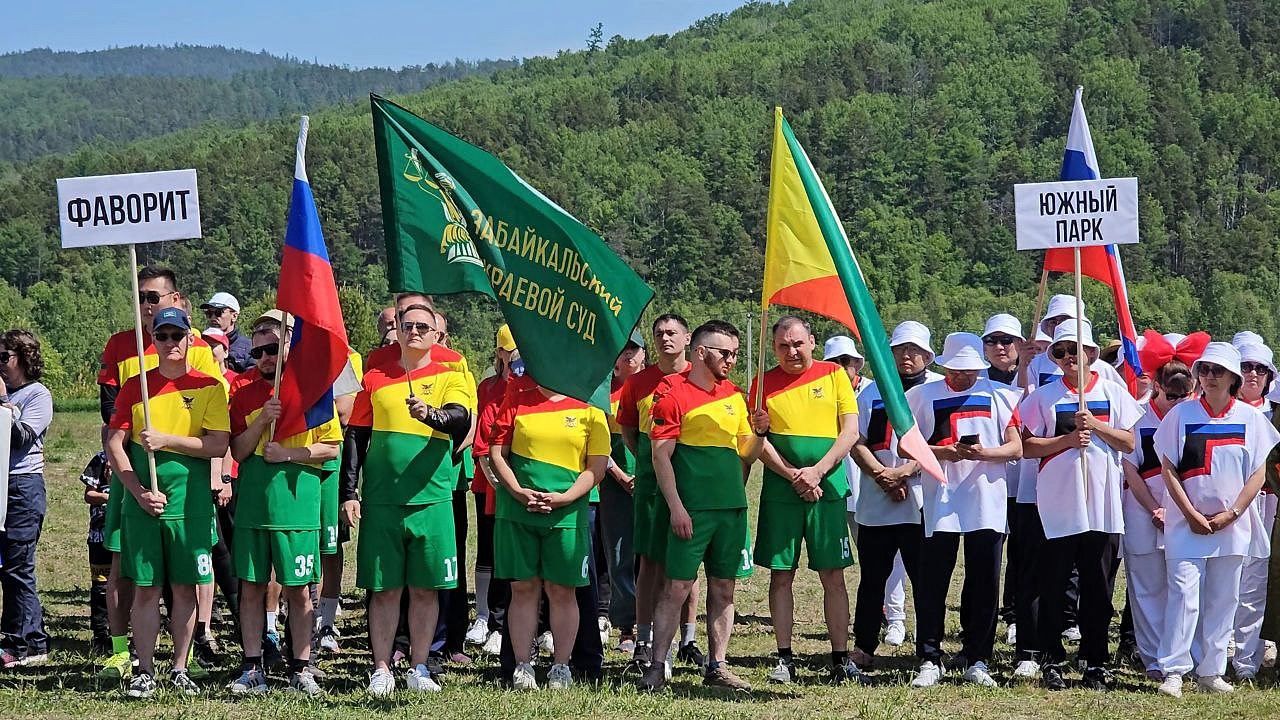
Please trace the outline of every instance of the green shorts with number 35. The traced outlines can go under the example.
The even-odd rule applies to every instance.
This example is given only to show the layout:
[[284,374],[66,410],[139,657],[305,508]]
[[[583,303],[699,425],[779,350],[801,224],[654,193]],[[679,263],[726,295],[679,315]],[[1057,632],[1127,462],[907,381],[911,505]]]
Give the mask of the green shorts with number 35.
[[236,576],[247,582],[261,584],[270,581],[274,569],[276,581],[285,586],[299,586],[320,581],[320,530],[276,530],[252,528],[238,528],[234,535],[232,554]]
[[707,577],[723,579],[739,579],[749,577],[753,571],[750,536],[746,508],[688,510],[692,523],[692,537],[687,540],[677,537],[671,529],[667,528],[666,575],[675,580],[695,580],[700,565],[705,565]]

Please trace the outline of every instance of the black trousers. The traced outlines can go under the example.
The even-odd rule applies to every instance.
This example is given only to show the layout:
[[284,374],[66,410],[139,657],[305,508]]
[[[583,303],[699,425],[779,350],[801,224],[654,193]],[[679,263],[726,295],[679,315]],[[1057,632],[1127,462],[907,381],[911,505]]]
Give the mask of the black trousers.
[[88,542],[88,558],[91,578],[90,601],[90,628],[95,639],[109,639],[111,635],[107,607],[107,583],[112,561],[112,553],[106,549],[101,542]]
[[1015,661],[1031,660],[1038,661],[1040,653],[1039,632],[1041,609],[1040,580],[1042,556],[1045,536],[1037,505],[1028,503],[1016,503],[1014,509],[1019,536],[1014,560],[1017,566],[1017,583],[1015,607],[1015,617],[1017,629]]
[[1016,510],[1016,498],[1010,497],[1007,501],[1007,513],[1009,532],[1005,540],[1005,557],[1004,580],[1002,588],[1002,597],[999,615],[1007,624],[1014,623],[1016,615],[1017,579],[1018,564],[1016,560],[1019,534],[1018,530]]
[[922,661],[940,662],[943,654],[941,645],[944,634],[947,591],[950,585],[961,540],[964,544],[965,563],[960,608],[963,665],[991,660],[998,609],[998,587],[1004,534],[995,530],[984,529],[965,533],[937,532],[923,540],[917,570],[917,580],[913,582],[917,627],[917,654]]
[[924,531],[920,524],[899,524],[879,526],[859,524],[856,545],[861,573],[857,590],[853,626],[855,647],[873,656],[879,644],[885,598],[885,585],[892,572],[895,556],[901,552],[905,569],[914,592],[917,586],[917,571]]
[[454,519],[457,554],[457,588],[441,592],[440,616],[438,620],[437,641],[443,631],[443,650],[446,654],[463,652],[465,635],[469,625],[469,606],[466,563],[467,553],[469,486],[464,485],[453,493],[452,504]]
[[1085,532],[1073,535],[1045,540],[1041,556],[1039,641],[1045,664],[1060,664],[1066,657],[1060,634],[1065,623],[1065,595],[1062,591],[1070,576],[1073,564],[1079,573],[1080,584],[1078,622],[1082,636],[1078,657],[1090,667],[1104,667],[1109,659],[1107,638],[1110,621],[1114,611],[1110,592],[1120,535],[1097,532]]

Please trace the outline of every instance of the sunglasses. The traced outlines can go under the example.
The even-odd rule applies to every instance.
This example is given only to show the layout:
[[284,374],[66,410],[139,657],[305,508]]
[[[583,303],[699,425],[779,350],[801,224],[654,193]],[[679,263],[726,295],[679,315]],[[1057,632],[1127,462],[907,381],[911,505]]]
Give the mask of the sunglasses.
[[255,360],[261,359],[265,355],[273,357],[279,355],[279,343],[271,343],[264,345],[255,347],[250,350],[250,357]]
[[1226,375],[1229,371],[1224,367],[1219,365],[1206,363],[1201,363],[1197,365],[1197,374],[1203,376],[1214,378],[1220,378]]
[[169,342],[178,343],[187,338],[188,334],[186,332],[176,331],[171,332],[156,332],[152,334],[152,337],[155,342]]
[[851,367],[863,361],[848,355],[842,355],[836,358],[835,357],[835,362],[844,367]]
[[139,303],[142,304],[158,304],[161,300],[161,298],[176,294],[176,291],[172,291],[164,293],[160,293],[157,291],[140,291],[138,295]]
[[0,351],[0,364],[4,364],[8,363],[10,359],[14,357],[14,353],[7,351]]
[[420,334],[425,334],[429,332],[434,332],[436,329],[428,323],[422,322],[403,321],[400,325],[400,330],[405,333],[416,332]]
[[220,317],[228,308],[222,307],[215,308],[205,308],[204,313],[207,318],[212,319]]
[[738,357],[739,351],[726,348],[722,348],[702,345],[703,349],[714,351],[719,354],[722,361],[730,361],[734,360]]
[[1058,360],[1062,360],[1068,356],[1077,357],[1077,352],[1075,347],[1064,348],[1062,347],[1056,347],[1051,350],[1051,358]]
[[1180,402],[1190,396],[1190,393],[1166,393],[1164,395],[1166,401],[1172,404]]
[[1270,372],[1270,368],[1266,364],[1248,361],[1240,363],[1240,366],[1242,374],[1255,373],[1259,375],[1264,375]]
[[984,345],[989,346],[1011,346],[1018,342],[1018,339],[1012,336],[1006,335],[992,335],[983,339]]

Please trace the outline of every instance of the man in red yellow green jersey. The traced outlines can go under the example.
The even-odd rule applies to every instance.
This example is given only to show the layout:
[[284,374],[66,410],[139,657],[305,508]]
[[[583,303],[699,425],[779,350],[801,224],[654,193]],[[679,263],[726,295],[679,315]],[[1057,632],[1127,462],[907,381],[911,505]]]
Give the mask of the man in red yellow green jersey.
[[772,328],[773,350],[779,365],[763,374],[763,394],[759,383],[752,381],[751,406],[763,405],[770,417],[770,431],[762,455],[764,470],[754,555],[756,564],[770,570],[769,604],[779,656],[770,681],[790,683],[796,672],[791,645],[794,616],[793,585],[802,543],[807,547],[809,568],[817,571],[823,587],[825,617],[832,649],[832,679],[838,682],[862,677],[848,657],[849,602],[843,571],[854,563],[844,507],[850,491],[842,462],[858,437],[856,400],[848,375],[840,365],[812,359],[816,343],[808,324],[796,316],[783,316]]
[[[472,422],[465,376],[431,360],[431,349],[437,335],[433,308],[413,303],[399,313],[398,341],[401,351],[400,362],[370,368],[363,378],[363,388],[357,397],[344,444],[343,511],[349,523],[364,517],[357,545],[357,586],[371,591],[369,622],[374,667],[368,690],[375,697],[388,697],[396,685],[391,670],[391,656],[403,587],[409,587],[410,667],[405,680],[411,692],[440,691],[440,686],[425,667],[438,616],[438,591],[457,586],[458,564],[451,499],[458,477],[451,456],[469,432]],[[361,469],[365,471],[360,500],[356,498],[355,489]]]
[[[669,376],[659,383],[652,412],[652,458],[659,488],[669,508],[670,520],[665,567],[668,581],[655,611],[654,658],[664,657],[672,641],[679,613],[702,564],[707,576],[707,605],[709,656],[704,685],[749,691],[750,686],[728,669],[725,658],[734,617],[733,598],[737,579],[750,576],[752,569],[743,464],[753,464],[762,450],[770,424],[769,414],[762,409],[749,413],[742,393],[728,378],[738,355],[739,337],[735,326],[715,319],[697,328],[692,335],[692,367],[688,376]],[[655,661],[639,682],[641,690],[656,690],[665,683],[664,671]]]
[[234,695],[266,692],[267,686],[262,661],[262,638],[265,617],[264,606],[268,583],[274,578],[284,587],[283,596],[288,603],[292,650],[290,689],[314,696],[322,692],[307,669],[315,617],[307,584],[319,581],[322,464],[337,458],[342,436],[336,410],[328,422],[276,442],[269,435],[281,412],[281,403],[273,394],[278,360],[288,362],[288,348],[282,345],[282,326],[278,319],[263,316],[253,326],[251,355],[259,374],[252,383],[239,389],[231,400],[232,456],[240,463],[236,529],[233,546],[234,567],[242,581],[240,623],[244,656],[241,676],[229,688]]
[[613,626],[619,628],[620,636],[616,649],[627,654],[633,653],[636,647],[635,626],[635,555],[632,542],[634,535],[634,477],[636,470],[635,458],[623,439],[621,427],[616,420],[625,380],[645,368],[644,338],[638,331],[634,331],[616,360],[611,381],[609,424],[611,443],[611,461],[599,489],[600,499],[598,522],[603,542],[610,589],[609,618]]
[[[537,385],[510,392],[500,408],[490,440],[489,460],[501,488],[497,495],[494,574],[512,581],[512,597],[508,615],[508,625],[515,665],[511,681],[514,689],[537,689],[530,651],[536,634],[540,596],[546,591],[556,657],[547,678],[550,689],[567,689],[573,683],[568,663],[579,632],[596,632],[596,627],[580,627],[583,619],[574,588],[589,585],[591,544],[589,495],[603,477],[610,452],[609,428],[603,411]],[[586,609],[588,623],[595,615],[594,605]]]
[[[120,504],[125,493],[121,491],[109,495],[105,513],[104,547],[112,553],[113,563],[108,582],[107,606],[112,636],[113,652],[98,677],[111,680],[127,677],[131,670],[128,641],[131,608],[133,604],[133,584],[119,573],[120,531]],[[117,395],[127,380],[139,373],[139,367],[134,328],[112,334],[104,347],[98,376],[100,412],[104,424],[103,445],[105,451],[106,425],[114,415]],[[171,269],[151,265],[138,272],[140,309],[142,314],[144,356],[148,370],[157,367],[159,356],[150,335],[151,324],[156,313],[166,308],[180,307],[184,295],[177,289],[176,277]],[[190,366],[204,374],[219,378],[223,377],[209,347],[194,328],[187,355]]]
[[[192,695],[200,691],[185,671],[195,625],[196,585],[212,582],[213,507],[210,459],[224,457],[229,443],[227,391],[221,380],[192,369],[186,360],[192,338],[189,318],[180,308],[166,308],[155,314],[152,333],[159,360],[157,369],[147,372],[152,427],[145,426],[140,379],[131,377],[121,388],[107,434],[108,459],[124,489],[121,508],[121,573],[136,585],[132,618],[139,665],[127,692],[130,697],[151,697],[155,691],[153,658],[159,627],[159,599],[165,584],[171,587],[173,601],[169,612],[174,651],[170,680],[178,691]],[[156,469],[154,482],[148,469],[148,452],[154,453]]]
[[[691,338],[687,321],[676,313],[667,313],[656,318],[652,325],[656,363],[629,377],[622,388],[617,411],[617,421],[624,441],[636,458],[636,468],[633,480],[633,548],[638,558],[636,585],[636,606],[637,636],[633,657],[643,670],[652,662],[653,612],[666,580],[665,560],[669,521],[666,503],[659,492],[653,466],[649,433],[652,427],[651,414],[655,389],[668,374],[687,374],[691,366],[685,354]],[[691,589],[683,612],[681,658],[699,665],[705,664],[705,659],[694,643],[699,588],[696,582]],[[669,658],[663,658],[669,678]]]

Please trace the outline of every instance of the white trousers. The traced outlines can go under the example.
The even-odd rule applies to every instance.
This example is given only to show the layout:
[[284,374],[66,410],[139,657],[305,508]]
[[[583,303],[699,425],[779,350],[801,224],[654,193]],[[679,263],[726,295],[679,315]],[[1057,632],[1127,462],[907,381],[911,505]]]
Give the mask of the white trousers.
[[1160,670],[1158,663],[1160,638],[1164,629],[1169,583],[1168,571],[1163,549],[1147,554],[1125,554],[1124,559],[1129,605],[1132,616],[1137,647],[1146,671]]
[[[1269,558],[1246,558],[1242,568],[1239,604],[1234,620],[1234,637],[1236,648],[1232,663],[1238,677],[1252,677],[1258,672],[1264,652],[1264,643],[1260,635],[1265,612]],[[1260,494],[1255,502],[1261,512],[1268,539],[1275,519],[1276,507],[1276,495]]]
[[1181,676],[1193,671],[1199,677],[1221,676],[1226,670],[1227,650],[1238,602],[1243,556],[1235,555],[1215,558],[1167,559],[1168,588],[1164,629],[1160,639],[1158,665],[1165,676]]
[[[907,577],[901,553],[896,553],[894,560],[893,569],[886,583],[885,592],[885,614],[888,622],[905,622],[906,618],[905,606],[906,600],[906,593],[905,588]],[[858,527],[854,512],[846,512],[846,518],[852,540],[856,544]]]

